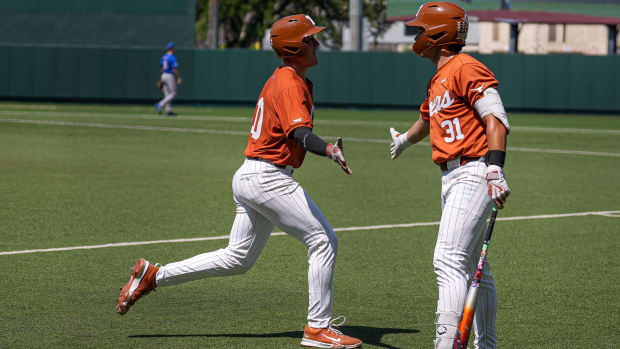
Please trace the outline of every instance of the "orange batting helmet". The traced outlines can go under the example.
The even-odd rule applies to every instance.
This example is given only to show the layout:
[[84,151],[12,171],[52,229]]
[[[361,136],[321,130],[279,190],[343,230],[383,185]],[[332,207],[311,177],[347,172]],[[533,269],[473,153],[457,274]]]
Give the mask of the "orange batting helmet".
[[300,14],[285,17],[277,21],[271,28],[271,45],[277,56],[282,58],[286,57],[303,56],[309,48],[307,44],[303,42],[304,38],[318,33],[326,27],[316,26],[313,20],[308,15]]
[[414,20],[404,23],[408,26],[415,27],[419,29],[415,35],[414,42],[411,49],[418,55],[422,55],[428,50],[433,47],[438,47],[456,44],[465,45],[465,41],[468,29],[468,18],[464,11],[459,5],[449,2],[442,2],[435,1],[426,3],[420,7]]

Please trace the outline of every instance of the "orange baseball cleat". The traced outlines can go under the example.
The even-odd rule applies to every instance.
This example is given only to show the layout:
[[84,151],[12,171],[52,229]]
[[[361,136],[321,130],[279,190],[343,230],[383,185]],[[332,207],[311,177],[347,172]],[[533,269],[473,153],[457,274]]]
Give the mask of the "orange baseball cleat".
[[141,258],[132,268],[130,277],[127,283],[121,288],[119,297],[117,303],[117,310],[120,315],[126,314],[129,309],[137,300],[146,295],[156,288],[156,274],[159,269],[158,267]]
[[[328,348],[358,348],[362,346],[362,341],[356,338],[344,335],[343,333],[333,327],[330,322],[330,326],[326,328],[314,328],[307,325],[305,326],[304,335],[300,345],[303,347]],[[331,321],[332,323],[336,320],[343,317],[339,317]],[[345,322],[343,320],[340,325]]]

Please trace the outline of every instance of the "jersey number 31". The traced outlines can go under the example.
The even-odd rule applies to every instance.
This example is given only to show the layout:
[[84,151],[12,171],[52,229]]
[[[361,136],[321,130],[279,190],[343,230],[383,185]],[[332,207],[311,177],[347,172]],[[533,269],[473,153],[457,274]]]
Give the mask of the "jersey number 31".
[[451,143],[457,140],[463,140],[464,136],[461,131],[460,124],[458,117],[450,120],[443,120],[440,127],[444,128],[448,136],[444,137],[445,143]]
[[253,139],[257,140],[260,136],[261,131],[262,127],[264,110],[264,99],[262,96],[258,101],[256,109],[256,113],[254,117],[253,122],[251,129],[251,135]]

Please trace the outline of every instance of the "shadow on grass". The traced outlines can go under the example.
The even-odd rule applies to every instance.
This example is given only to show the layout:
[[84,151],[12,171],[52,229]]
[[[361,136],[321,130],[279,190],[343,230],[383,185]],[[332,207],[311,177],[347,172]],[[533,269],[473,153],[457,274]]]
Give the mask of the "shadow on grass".
[[[413,334],[421,332],[415,329],[384,328],[361,326],[342,326],[340,329],[343,333],[360,339],[366,344],[392,349],[398,349],[399,347],[392,346],[381,342],[382,337],[387,334],[397,334],[408,333]],[[244,338],[280,338],[284,337],[301,339],[303,335],[303,331],[291,331],[287,332],[265,333],[252,334],[248,333],[216,334],[152,334],[130,335],[129,338],[138,338],[142,339],[157,338],[172,338],[195,337],[221,337]]]

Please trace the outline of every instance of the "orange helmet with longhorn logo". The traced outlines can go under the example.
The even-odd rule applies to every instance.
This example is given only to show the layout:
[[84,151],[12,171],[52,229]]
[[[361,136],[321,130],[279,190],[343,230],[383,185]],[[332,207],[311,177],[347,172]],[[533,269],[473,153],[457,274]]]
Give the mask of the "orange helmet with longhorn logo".
[[434,1],[426,3],[420,7],[414,20],[406,22],[406,25],[417,29],[414,35],[414,42],[411,49],[418,55],[424,55],[430,48],[447,46],[456,44],[461,45],[465,45],[468,28],[468,18],[464,10],[459,5],[449,2]]
[[300,14],[285,17],[277,21],[271,28],[270,37],[271,45],[277,56],[282,58],[286,57],[303,56],[309,47],[304,41],[305,38],[316,34],[326,28],[324,27],[316,26],[313,20],[308,15]]

